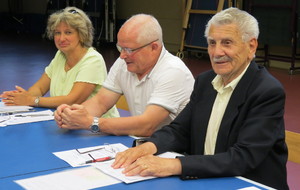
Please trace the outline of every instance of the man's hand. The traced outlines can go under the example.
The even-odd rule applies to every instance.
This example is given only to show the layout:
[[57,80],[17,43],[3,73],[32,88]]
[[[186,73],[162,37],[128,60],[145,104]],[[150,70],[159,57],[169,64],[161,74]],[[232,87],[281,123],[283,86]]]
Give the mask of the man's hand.
[[154,144],[149,142],[148,142],[136,147],[130,148],[125,151],[117,153],[115,160],[115,161],[112,165],[112,167],[116,169],[119,168],[125,168],[134,162],[141,157],[142,157],[146,155],[151,155],[155,153],[156,152],[156,148]]
[[152,155],[157,152],[156,145],[151,142],[147,142],[143,144],[136,147],[130,148],[123,152],[118,153],[116,156],[115,161],[111,166],[116,169],[119,168],[124,168],[123,173],[128,176],[140,175],[143,176],[150,176],[163,177],[173,175],[177,175],[181,174],[181,163],[179,159],[162,158]]
[[70,106],[66,104],[61,104],[63,105],[58,106],[55,112],[54,113],[54,118],[57,124],[60,128],[62,128],[62,124],[63,124],[61,115],[64,109],[68,107],[70,107]]
[[152,155],[148,155],[142,157],[138,159],[133,163],[124,169],[123,172],[126,176],[133,176],[138,175],[143,176],[147,176],[164,177],[174,175],[179,175],[181,172],[181,163],[179,159],[169,158],[163,158],[156,156]]
[[60,128],[69,129],[89,129],[89,126],[92,124],[93,120],[93,116],[89,115],[88,111],[86,110],[84,106],[76,104],[75,104],[71,106],[66,105],[62,105],[58,107],[55,113],[55,119],[57,124]]

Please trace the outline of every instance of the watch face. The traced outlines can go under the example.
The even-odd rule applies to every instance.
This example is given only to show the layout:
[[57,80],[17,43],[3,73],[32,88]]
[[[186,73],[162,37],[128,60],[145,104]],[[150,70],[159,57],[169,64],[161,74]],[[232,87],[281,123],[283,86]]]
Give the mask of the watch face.
[[98,125],[92,125],[91,127],[91,131],[94,132],[99,132],[99,128]]

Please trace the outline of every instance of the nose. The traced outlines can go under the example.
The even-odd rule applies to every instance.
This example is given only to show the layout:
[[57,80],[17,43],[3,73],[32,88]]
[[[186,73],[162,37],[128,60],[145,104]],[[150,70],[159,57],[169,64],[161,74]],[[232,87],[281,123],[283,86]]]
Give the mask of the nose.
[[214,51],[214,56],[221,56],[225,55],[223,48],[223,47],[220,43],[216,43],[215,47],[213,53]]
[[123,48],[120,53],[120,58],[123,59],[127,58],[128,55],[127,54],[125,50],[124,52]]
[[59,40],[62,41],[65,39],[65,36],[62,32],[59,36]]

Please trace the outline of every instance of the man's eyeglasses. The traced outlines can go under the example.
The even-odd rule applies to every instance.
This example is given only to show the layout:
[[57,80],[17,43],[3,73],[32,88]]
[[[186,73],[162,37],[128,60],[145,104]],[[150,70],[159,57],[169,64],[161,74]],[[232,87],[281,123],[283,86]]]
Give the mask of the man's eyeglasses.
[[133,53],[133,52],[143,48],[149,45],[154,42],[158,41],[158,39],[155,40],[150,42],[140,47],[132,49],[130,48],[122,47],[117,44],[116,45],[117,48],[120,53],[123,51],[127,54],[129,55]]

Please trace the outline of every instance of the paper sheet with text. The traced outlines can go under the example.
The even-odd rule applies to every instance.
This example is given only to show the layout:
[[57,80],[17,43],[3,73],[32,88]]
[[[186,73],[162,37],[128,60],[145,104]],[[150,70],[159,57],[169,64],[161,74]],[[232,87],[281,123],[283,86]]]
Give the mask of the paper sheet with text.
[[50,110],[46,110],[44,111],[27,112],[17,113],[13,114],[4,116],[0,116],[0,127],[5,127],[10,125],[14,125],[28,123],[37,122],[42,121],[53,120],[54,118],[53,112]]
[[[91,156],[96,159],[96,158],[107,157],[107,156],[114,157],[117,152],[121,152],[129,148],[120,143],[116,143],[118,144],[114,144],[98,146],[70,150],[52,153],[56,156],[70,164],[71,166],[76,167],[86,165],[91,165],[97,168],[108,175],[109,175],[126,183],[131,183],[139,181],[151,179],[156,177],[149,176],[151,177],[133,176],[126,176],[122,173],[123,169],[123,168],[119,169],[115,169],[111,167],[111,166],[114,161],[114,160],[107,161],[103,162],[98,162],[87,164],[81,164],[91,159],[89,155],[93,155]],[[159,157],[168,158],[174,158],[177,156],[183,156],[180,154],[171,152],[167,152],[162,154],[158,155]],[[111,151],[111,150],[115,150],[116,151]]]

